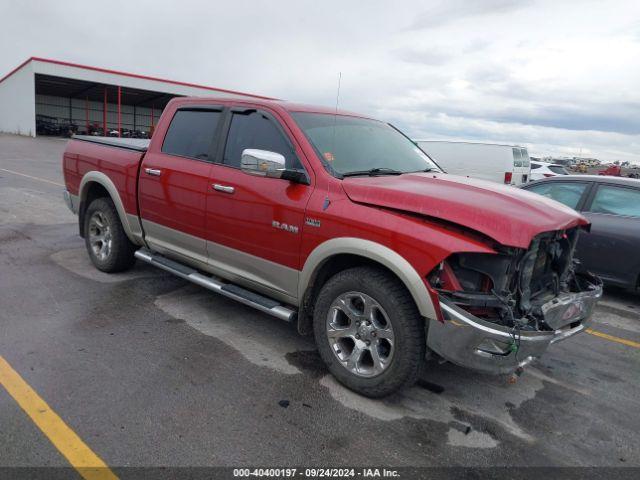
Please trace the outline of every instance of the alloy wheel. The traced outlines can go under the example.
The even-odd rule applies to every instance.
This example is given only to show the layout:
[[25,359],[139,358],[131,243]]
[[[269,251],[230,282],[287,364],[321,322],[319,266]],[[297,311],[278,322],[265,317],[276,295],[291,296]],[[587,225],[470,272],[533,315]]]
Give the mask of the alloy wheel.
[[97,259],[104,262],[109,256],[112,248],[112,238],[110,225],[105,215],[101,212],[95,212],[90,219],[88,231],[90,245],[93,252]]
[[329,309],[326,322],[326,334],[333,353],[343,366],[352,373],[360,377],[373,377],[382,373],[391,363],[394,353],[395,337],[392,325],[388,315],[382,307],[374,298],[361,292],[352,291],[340,295],[334,300]]

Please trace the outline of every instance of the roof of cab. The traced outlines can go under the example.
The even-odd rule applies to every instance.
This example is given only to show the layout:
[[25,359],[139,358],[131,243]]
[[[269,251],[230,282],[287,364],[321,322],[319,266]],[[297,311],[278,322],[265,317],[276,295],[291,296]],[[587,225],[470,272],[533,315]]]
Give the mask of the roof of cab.
[[358,113],[328,107],[298,103],[281,100],[237,98],[221,98],[213,96],[211,97],[177,97],[171,100],[171,102],[184,103],[206,103],[227,104],[231,103],[261,105],[268,106],[274,108],[279,108],[288,112],[301,112],[310,113],[333,114],[365,118],[372,118]]
[[553,182],[572,181],[587,181],[631,186],[638,187],[640,186],[640,179],[636,179],[627,177],[620,177],[604,175],[559,175],[557,176],[549,177],[533,181],[525,185],[531,185],[533,184]]

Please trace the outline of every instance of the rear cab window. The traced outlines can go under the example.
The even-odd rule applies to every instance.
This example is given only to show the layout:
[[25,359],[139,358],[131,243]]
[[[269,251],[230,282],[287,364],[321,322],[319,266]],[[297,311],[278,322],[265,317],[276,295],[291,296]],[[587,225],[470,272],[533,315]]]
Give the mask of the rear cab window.
[[166,154],[182,156],[202,160],[208,160],[211,152],[215,151],[214,143],[217,129],[221,114],[221,110],[195,109],[184,108],[176,111],[164,139],[161,151]]
[[528,190],[560,202],[569,207],[575,209],[577,208],[588,186],[588,184],[584,182],[557,182],[543,182],[526,189]]
[[595,213],[634,217],[640,217],[640,189],[629,187],[609,185],[598,185],[598,186],[588,211]]

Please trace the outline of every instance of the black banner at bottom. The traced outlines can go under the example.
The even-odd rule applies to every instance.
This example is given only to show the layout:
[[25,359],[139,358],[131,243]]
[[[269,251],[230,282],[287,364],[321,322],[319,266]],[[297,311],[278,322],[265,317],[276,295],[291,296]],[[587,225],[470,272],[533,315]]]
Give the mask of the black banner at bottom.
[[123,480],[152,480],[177,479],[202,480],[250,479],[255,478],[278,479],[370,479],[443,480],[447,479],[463,480],[467,479],[516,480],[595,479],[636,480],[640,478],[640,467],[426,467],[422,468],[402,467],[398,468],[388,467],[255,467],[112,467],[108,469],[90,468],[77,470],[69,467],[0,467],[0,479],[23,480],[91,479],[111,478],[115,476]]

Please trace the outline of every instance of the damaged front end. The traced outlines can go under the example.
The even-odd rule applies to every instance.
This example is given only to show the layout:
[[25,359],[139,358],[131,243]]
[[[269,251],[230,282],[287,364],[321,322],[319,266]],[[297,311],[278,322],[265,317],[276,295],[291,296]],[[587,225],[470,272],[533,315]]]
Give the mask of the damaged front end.
[[441,310],[441,318],[429,321],[427,340],[428,346],[444,358],[456,364],[489,373],[510,373],[527,364],[544,353],[550,344],[567,338],[587,328],[594,308],[602,293],[602,281],[587,272],[582,272],[573,257],[579,229],[574,228],[566,231],[542,233],[533,239],[528,250],[513,248],[497,248],[496,254],[458,253],[450,256],[428,275],[428,281]]

